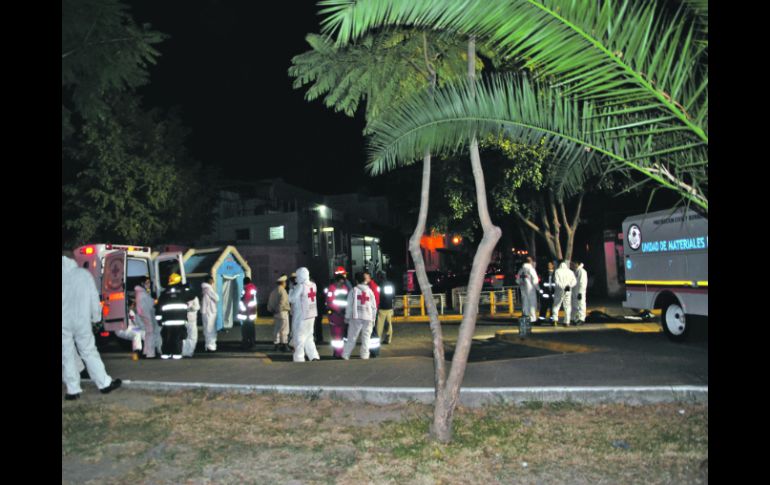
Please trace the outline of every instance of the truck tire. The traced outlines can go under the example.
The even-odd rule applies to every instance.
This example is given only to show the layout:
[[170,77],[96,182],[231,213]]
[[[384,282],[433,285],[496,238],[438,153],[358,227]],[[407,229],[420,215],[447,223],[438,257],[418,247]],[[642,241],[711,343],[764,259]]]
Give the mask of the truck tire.
[[674,342],[680,343],[685,341],[689,333],[690,327],[687,323],[687,319],[683,309],[680,305],[678,301],[674,301],[663,306],[661,310],[661,324],[664,332],[669,339]]

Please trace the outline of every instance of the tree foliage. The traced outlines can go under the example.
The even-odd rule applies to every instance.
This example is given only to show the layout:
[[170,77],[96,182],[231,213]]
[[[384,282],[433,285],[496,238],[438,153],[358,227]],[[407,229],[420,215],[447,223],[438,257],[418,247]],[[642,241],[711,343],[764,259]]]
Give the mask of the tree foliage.
[[207,224],[211,219],[211,194],[202,188],[201,168],[190,161],[184,146],[185,132],[176,116],[163,114],[156,110],[147,112],[142,110],[135,99],[129,96],[108,100],[112,108],[112,117],[86,122],[79,137],[79,143],[67,153],[77,168],[74,178],[62,187],[63,237],[65,244],[77,245],[97,240],[134,242],[146,244],[182,237],[208,229]]
[[125,5],[118,0],[62,0],[62,140],[75,133],[72,116],[76,114],[80,120],[95,120],[109,115],[108,96],[114,93],[130,91],[148,82],[148,66],[155,63],[160,53],[153,47],[167,37],[151,28],[149,24],[137,25]]

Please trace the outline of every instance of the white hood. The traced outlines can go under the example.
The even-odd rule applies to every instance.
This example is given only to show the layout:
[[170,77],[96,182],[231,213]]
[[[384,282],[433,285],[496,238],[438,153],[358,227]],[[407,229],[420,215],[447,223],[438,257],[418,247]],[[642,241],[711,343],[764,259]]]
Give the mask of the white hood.
[[66,273],[72,270],[77,268],[77,264],[74,259],[64,256],[62,256],[62,274]]
[[296,275],[297,283],[300,284],[305,282],[309,280],[309,270],[305,267],[301,267],[296,270]]

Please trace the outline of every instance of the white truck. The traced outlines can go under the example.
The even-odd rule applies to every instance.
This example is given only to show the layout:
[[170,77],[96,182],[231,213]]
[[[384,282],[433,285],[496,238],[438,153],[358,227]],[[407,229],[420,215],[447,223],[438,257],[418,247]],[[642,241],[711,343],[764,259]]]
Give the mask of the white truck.
[[77,248],[73,251],[76,262],[91,273],[99,290],[102,304],[102,319],[97,337],[108,338],[109,334],[127,328],[128,308],[134,300],[134,287],[149,275],[152,282],[152,295],[157,299],[167,283],[169,275],[174,272],[181,275],[183,284],[186,283],[182,253],[178,251],[161,253],[153,257],[151,249],[145,246],[106,244],[89,244]]
[[679,342],[686,340],[696,317],[702,317],[707,326],[708,308],[708,218],[693,210],[681,208],[674,210],[666,210],[628,217],[622,223],[624,237],[625,293],[624,307],[640,310],[661,309],[661,324],[664,332],[671,340]]

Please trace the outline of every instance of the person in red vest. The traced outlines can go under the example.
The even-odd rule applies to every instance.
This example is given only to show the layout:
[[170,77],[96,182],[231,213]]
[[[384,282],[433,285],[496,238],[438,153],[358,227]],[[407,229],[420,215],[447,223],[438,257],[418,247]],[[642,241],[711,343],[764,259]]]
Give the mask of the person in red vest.
[[328,310],[328,318],[330,327],[331,341],[331,345],[333,349],[333,356],[336,358],[341,358],[344,344],[344,338],[347,332],[347,326],[345,323],[345,312],[347,305],[347,300],[348,294],[351,289],[350,285],[343,273],[336,273],[334,281],[326,290],[326,306]]
[[239,312],[237,316],[242,326],[242,334],[241,345],[244,350],[249,350],[254,346],[256,337],[255,332],[255,323],[257,316],[257,289],[248,276],[243,279],[244,288],[242,298],[239,304]]

